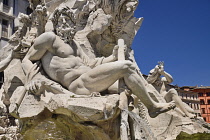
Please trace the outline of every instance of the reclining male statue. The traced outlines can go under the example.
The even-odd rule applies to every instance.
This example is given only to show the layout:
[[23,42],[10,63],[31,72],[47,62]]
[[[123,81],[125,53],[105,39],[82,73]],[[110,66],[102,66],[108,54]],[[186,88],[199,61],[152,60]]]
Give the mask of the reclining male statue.
[[[163,96],[167,103],[168,102],[174,101],[176,105],[179,108],[175,108],[175,110],[179,112],[184,116],[186,116],[190,118],[195,118],[194,110],[187,105],[187,104],[182,101],[177,92],[174,88],[172,88],[168,90],[166,88],[166,84],[169,84],[173,82],[173,79],[171,75],[164,70],[164,64],[163,62],[159,62],[159,65],[156,65],[154,69],[150,70],[150,72],[147,78],[147,80],[149,84],[153,84],[154,86],[161,87],[159,93]],[[164,77],[161,77],[162,76]]]
[[[89,95],[94,92],[100,92],[106,89],[119,79],[123,78],[127,87],[141,100],[148,109],[149,113],[151,117],[155,117],[160,114],[174,108],[175,106],[174,102],[166,103],[158,103],[153,100],[149,95],[147,91],[146,86],[148,84],[144,78],[136,72],[136,68],[131,61],[125,60],[121,61],[117,61],[117,56],[118,46],[114,47],[113,54],[108,57],[104,58],[97,58],[92,60],[85,54],[80,46],[75,42],[73,38],[75,33],[75,22],[73,17],[69,14],[68,7],[66,10],[65,8],[54,13],[58,19],[53,21],[55,32],[47,32],[42,34],[35,40],[34,44],[30,49],[23,60],[23,68],[27,73],[33,66],[33,62],[41,60],[42,66],[47,75],[53,80],[59,83],[70,91],[76,94],[81,95]],[[39,81],[33,83],[31,92],[35,93],[39,90],[38,83]]]

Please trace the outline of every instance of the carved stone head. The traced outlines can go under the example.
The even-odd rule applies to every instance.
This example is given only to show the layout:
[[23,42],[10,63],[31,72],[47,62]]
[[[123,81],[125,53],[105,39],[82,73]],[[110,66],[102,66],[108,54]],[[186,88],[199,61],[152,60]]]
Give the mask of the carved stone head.
[[73,17],[73,13],[69,7],[65,6],[64,6],[62,7],[61,7],[55,10],[54,14],[52,19],[51,19],[53,24],[54,30],[54,31],[57,35],[61,37],[61,39],[65,41],[66,42],[68,42],[72,40],[74,36],[76,31],[75,28],[76,28],[75,25],[76,25],[74,15]]

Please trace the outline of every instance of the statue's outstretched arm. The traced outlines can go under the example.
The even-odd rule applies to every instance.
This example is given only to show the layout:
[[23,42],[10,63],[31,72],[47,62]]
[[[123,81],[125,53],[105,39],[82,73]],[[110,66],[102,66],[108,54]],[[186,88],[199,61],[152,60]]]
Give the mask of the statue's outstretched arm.
[[165,71],[161,72],[161,75],[165,76],[161,78],[161,81],[166,82],[169,84],[173,82],[173,78],[170,74]]

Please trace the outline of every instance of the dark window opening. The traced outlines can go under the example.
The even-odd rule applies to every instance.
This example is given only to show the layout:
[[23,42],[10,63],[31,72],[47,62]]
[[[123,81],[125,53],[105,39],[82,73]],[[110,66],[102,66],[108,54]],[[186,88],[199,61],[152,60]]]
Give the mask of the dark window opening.
[[202,114],[205,114],[205,108],[200,109],[202,110]]
[[206,117],[203,117],[204,121],[206,121]]
[[198,95],[199,97],[203,97],[203,93],[198,93]]
[[8,21],[3,19],[2,21],[2,25],[7,26],[8,26]]
[[207,91],[206,96],[210,96],[210,92],[208,92]]
[[201,105],[204,105],[205,103],[203,99],[201,99],[200,102]]
[[9,0],[3,0],[3,4],[9,6]]

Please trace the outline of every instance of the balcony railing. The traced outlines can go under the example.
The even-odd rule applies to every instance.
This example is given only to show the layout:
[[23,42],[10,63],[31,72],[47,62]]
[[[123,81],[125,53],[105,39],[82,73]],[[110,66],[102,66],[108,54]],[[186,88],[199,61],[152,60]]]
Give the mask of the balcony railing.
[[3,5],[3,12],[8,13],[9,13],[10,9],[11,8],[7,5]]

